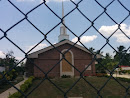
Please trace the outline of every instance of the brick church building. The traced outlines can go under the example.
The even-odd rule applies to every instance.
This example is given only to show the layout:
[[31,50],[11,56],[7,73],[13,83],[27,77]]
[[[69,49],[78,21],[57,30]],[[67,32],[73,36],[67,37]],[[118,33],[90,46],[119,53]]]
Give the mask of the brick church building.
[[[44,77],[44,73],[42,72],[48,73],[48,76],[51,77],[60,77],[64,75],[68,75],[72,77],[81,75],[80,74],[79,71],[81,72],[90,64],[90,62],[92,64],[87,68],[83,74],[83,75],[88,76],[95,75],[95,61],[93,62],[92,63],[91,62],[94,56],[85,48],[79,45],[74,43],[69,40],[69,36],[67,33],[66,27],[62,24],[60,28],[60,35],[58,36],[59,42],[60,43],[54,44],[54,47],[52,46],[47,47],[38,51],[32,53],[28,55],[28,60],[27,58],[26,64],[27,74],[28,76],[33,75],[36,77]],[[62,4],[62,17],[64,17],[63,1]],[[40,68],[38,68],[34,65],[36,65]],[[66,51],[69,49],[69,50],[67,53]],[[63,22],[65,25],[64,19]],[[54,48],[55,46],[56,48],[56,49]],[[73,47],[71,46],[74,45]],[[72,47],[71,49],[69,48]],[[65,56],[65,60],[64,58]],[[48,72],[49,70],[49,74]],[[62,55],[63,54],[65,55]]]

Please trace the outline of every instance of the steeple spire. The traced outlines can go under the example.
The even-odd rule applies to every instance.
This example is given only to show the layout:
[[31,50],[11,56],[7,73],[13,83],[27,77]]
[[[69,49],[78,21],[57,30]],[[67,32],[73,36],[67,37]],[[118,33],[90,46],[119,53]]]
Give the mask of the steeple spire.
[[[64,7],[63,0],[62,1],[62,19],[64,16]],[[63,18],[63,20],[64,25],[65,23]]]
[[[63,19],[60,29],[60,35],[58,37],[59,42],[65,40],[69,40],[69,35],[67,35],[67,30],[65,26],[62,24],[65,24],[65,20]],[[63,0],[62,1],[62,19],[64,16],[64,7]]]

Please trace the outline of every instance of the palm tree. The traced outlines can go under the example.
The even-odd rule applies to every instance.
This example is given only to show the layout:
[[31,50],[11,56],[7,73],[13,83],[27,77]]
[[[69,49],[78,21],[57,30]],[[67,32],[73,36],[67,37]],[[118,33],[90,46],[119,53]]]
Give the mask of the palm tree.
[[[121,45],[122,46],[117,47],[117,51],[114,57],[114,60],[119,62],[121,60],[122,56],[126,56],[126,49],[125,51],[126,48],[125,47]],[[124,62],[127,60],[123,59],[121,63],[119,64],[124,65]],[[115,52],[115,51],[114,50],[114,52]]]
[[125,51],[124,49],[126,48],[124,46],[120,46],[118,47],[117,47],[119,54],[121,51],[121,53]]

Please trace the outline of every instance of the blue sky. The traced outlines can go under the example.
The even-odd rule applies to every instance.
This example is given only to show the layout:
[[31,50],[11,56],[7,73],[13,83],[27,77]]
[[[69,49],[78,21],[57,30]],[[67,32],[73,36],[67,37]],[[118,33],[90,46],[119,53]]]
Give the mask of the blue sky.
[[[44,36],[40,33],[31,25],[25,20],[18,24],[18,25],[7,32],[7,36],[22,49],[26,52],[44,38]],[[45,34],[52,28],[60,22],[60,18],[59,20],[43,3],[43,5],[39,7],[35,10],[32,13],[28,14],[28,19],[36,26]],[[24,17],[20,12],[16,9],[6,0],[1,0],[0,3],[0,28],[4,31],[5,31],[13,25]],[[66,17],[65,18],[65,23],[67,27],[68,27],[78,36],[88,28],[91,24],[91,23],[82,16],[78,11],[79,10],[74,10],[73,12]],[[87,48],[92,47],[93,47],[97,50],[101,48],[106,42],[106,40],[92,27],[81,37],[81,41]],[[79,4],[78,8],[92,21],[99,15],[103,12],[103,10],[95,1],[95,0],[84,0]],[[94,25],[105,37],[109,37],[112,33],[113,31],[117,29],[117,26],[105,13],[94,22]],[[124,9],[119,3],[118,0],[116,0],[107,8],[107,12],[117,23],[121,23],[122,20],[127,16],[128,16],[129,12]],[[0,57],[4,57],[3,53],[7,53],[8,51],[13,50],[14,51],[14,55],[17,59],[21,59],[24,55],[20,50],[13,45],[5,38],[3,38],[0,42]],[[41,3],[43,1],[39,0],[9,0],[13,3],[22,11],[26,14],[29,11],[34,7]],[[110,44],[115,48],[119,46],[120,45],[124,45],[127,49],[130,45],[130,39],[126,38],[119,30],[110,38]],[[61,10],[62,5],[60,1],[61,0],[48,0],[46,4],[59,16],[61,17],[62,13],[62,8]],[[60,33],[60,25],[59,25],[52,31],[47,35],[47,39],[53,44],[58,42],[58,36]],[[121,24],[121,28],[130,38],[130,17],[129,17]],[[72,10],[75,6],[70,0],[64,0],[64,4],[65,14]],[[34,51],[35,51],[51,45],[47,41],[43,41],[40,45],[33,50]],[[109,3],[113,0],[96,0],[104,7]],[[124,6],[126,6],[130,11],[130,0],[120,0]],[[70,40],[74,42],[78,39],[68,30],[67,31],[70,37]],[[111,55],[113,54],[113,50],[107,45],[102,51],[111,53]],[[76,3],[77,3],[81,0],[72,0]],[[2,38],[3,34],[0,30],[0,38],[1,36]]]

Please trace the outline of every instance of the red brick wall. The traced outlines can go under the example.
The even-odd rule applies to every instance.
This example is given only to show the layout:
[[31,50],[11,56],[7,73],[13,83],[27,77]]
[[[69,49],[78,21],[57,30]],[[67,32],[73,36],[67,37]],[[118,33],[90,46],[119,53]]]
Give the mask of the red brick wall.
[[[50,50],[45,52],[38,55],[38,59],[35,59],[34,61],[36,65],[37,63],[37,67],[38,65],[44,72],[48,72],[50,69],[54,67],[54,69],[49,72],[48,76],[53,77],[59,77],[60,75],[60,61],[59,63],[60,58],[60,54],[56,49],[52,49]],[[91,56],[90,54],[79,49],[75,47],[74,47],[70,50],[73,52],[74,58],[74,65],[79,71],[83,71],[85,67],[85,65],[89,65],[87,64],[91,63],[92,58],[92,54]],[[39,77],[43,77],[44,75],[39,69],[34,66],[34,76]],[[90,75],[95,74],[95,65],[94,63],[90,66],[92,66],[91,69],[93,70],[88,71],[88,70],[83,73],[85,75]],[[65,44],[56,48],[60,51],[61,51],[65,49],[68,49],[72,46],[68,44]],[[79,72],[76,70],[74,70],[74,72],[75,76],[79,76]]]

